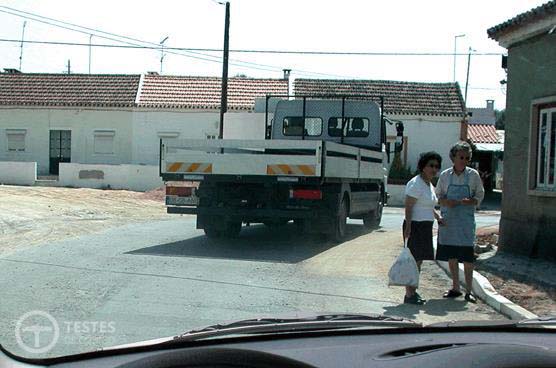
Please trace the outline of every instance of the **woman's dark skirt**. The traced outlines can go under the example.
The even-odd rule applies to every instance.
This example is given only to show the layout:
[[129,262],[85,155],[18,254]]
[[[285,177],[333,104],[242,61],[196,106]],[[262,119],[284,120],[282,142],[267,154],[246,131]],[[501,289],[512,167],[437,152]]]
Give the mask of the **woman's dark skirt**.
[[462,246],[444,245],[439,243],[437,246],[437,250],[436,259],[442,261],[447,261],[450,259],[456,259],[460,263],[465,262],[472,263],[475,261],[474,252],[474,246]]
[[[433,237],[432,228],[433,230],[433,221],[411,221],[411,231],[408,243],[408,247],[416,261],[430,260],[434,260]],[[403,228],[405,230],[406,222],[404,219]]]

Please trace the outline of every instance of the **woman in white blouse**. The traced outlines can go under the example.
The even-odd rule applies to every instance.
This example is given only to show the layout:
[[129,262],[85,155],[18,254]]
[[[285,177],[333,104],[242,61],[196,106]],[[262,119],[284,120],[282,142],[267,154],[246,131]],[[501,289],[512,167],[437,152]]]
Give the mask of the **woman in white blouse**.
[[[442,225],[442,219],[435,209],[437,202],[437,198],[434,187],[431,181],[438,173],[441,167],[442,159],[438,153],[434,152],[426,152],[421,155],[418,164],[418,169],[420,174],[411,179],[407,184],[405,190],[405,218],[403,226],[403,230],[404,240],[407,239],[407,245],[416,261],[420,271],[423,260],[434,260],[433,237],[433,224],[435,219]],[[404,303],[417,304],[424,304],[425,300],[416,292],[416,288],[407,286],[404,299]]]

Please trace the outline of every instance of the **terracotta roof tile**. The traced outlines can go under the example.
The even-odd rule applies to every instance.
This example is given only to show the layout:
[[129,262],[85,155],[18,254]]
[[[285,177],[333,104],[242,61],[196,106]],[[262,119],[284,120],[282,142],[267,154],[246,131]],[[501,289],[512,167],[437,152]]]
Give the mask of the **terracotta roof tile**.
[[468,126],[468,138],[472,140],[472,142],[477,143],[501,143],[501,140],[495,126],[490,124],[473,124]]
[[320,79],[296,79],[294,85],[295,95],[349,95],[384,96],[384,109],[386,113],[395,114],[464,116],[464,105],[458,83],[434,83],[406,82],[375,80],[342,80]]
[[60,74],[0,73],[0,105],[31,105],[54,106],[108,106],[121,107],[134,105],[141,75],[108,75]]
[[[219,109],[221,96],[221,78],[217,77],[167,76],[153,75],[147,74],[144,78],[139,100],[139,106],[146,107],[162,107],[196,109]],[[254,108],[256,98],[263,97],[268,94],[288,94],[288,81],[283,79],[262,79],[240,78],[235,77],[228,80],[228,110],[241,109],[250,110]]]
[[528,11],[520,14],[506,21],[487,30],[488,36],[493,39],[497,40],[500,35],[513,29],[517,27],[543,18],[548,15],[556,14],[556,0],[552,0]]

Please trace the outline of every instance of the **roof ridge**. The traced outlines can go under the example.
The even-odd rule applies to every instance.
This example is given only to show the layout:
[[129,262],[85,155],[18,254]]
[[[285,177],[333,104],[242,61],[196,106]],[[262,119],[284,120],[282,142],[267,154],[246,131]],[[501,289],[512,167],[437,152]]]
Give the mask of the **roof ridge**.
[[370,79],[326,79],[304,78],[296,78],[293,82],[300,81],[315,81],[338,82],[359,82],[357,83],[368,82],[388,83],[397,84],[417,84],[438,85],[450,85],[454,86],[457,82],[430,82],[408,81],[388,80],[378,79],[380,80]]
[[487,33],[489,37],[494,39],[496,35],[500,32],[505,30],[512,26],[520,24],[522,22],[530,20],[535,16],[544,14],[542,12],[556,10],[556,0],[552,0],[547,2],[529,10],[521,13],[499,24],[488,29]]

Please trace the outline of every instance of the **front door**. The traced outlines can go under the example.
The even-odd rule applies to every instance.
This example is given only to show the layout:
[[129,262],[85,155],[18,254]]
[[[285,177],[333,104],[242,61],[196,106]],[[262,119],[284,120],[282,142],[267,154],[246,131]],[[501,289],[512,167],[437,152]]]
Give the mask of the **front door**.
[[50,173],[54,175],[59,175],[59,162],[71,162],[71,130],[50,130]]

